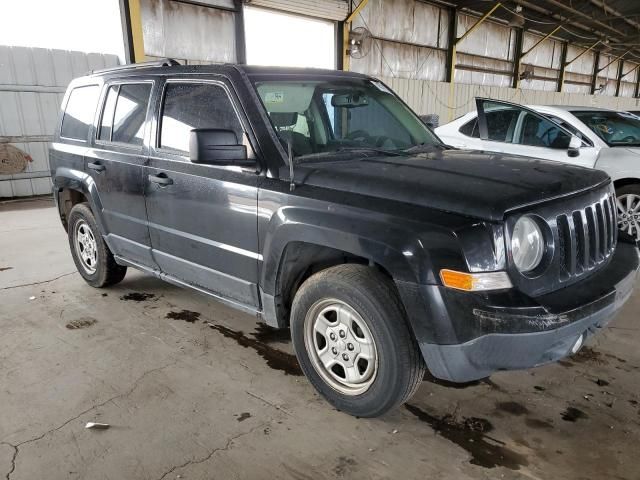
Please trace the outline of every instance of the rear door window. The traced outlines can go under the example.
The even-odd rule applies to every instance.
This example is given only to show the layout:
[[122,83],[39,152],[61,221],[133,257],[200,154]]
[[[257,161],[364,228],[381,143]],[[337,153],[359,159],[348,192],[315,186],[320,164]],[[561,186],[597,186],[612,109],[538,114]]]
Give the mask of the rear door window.
[[520,130],[520,138],[517,143],[524,145],[551,148],[565,149],[569,147],[570,136],[557,125],[543,117],[529,112],[525,112]]
[[159,147],[187,153],[189,149],[190,132],[192,129],[209,128],[230,130],[234,131],[238,142],[243,143],[243,128],[229,96],[224,88],[220,85],[207,83],[179,83],[168,83],[165,89],[160,129]]
[[110,86],[108,90],[103,111],[98,138],[102,140],[139,146],[143,145],[145,123],[152,83],[133,83]]
[[499,109],[501,110],[490,111],[486,112],[487,126],[488,140],[500,142],[512,142],[514,129],[519,111],[512,109]]
[[93,122],[97,106],[99,93],[99,85],[91,85],[76,88],[71,91],[62,120],[61,135],[62,137],[76,140],[87,141],[89,129]]

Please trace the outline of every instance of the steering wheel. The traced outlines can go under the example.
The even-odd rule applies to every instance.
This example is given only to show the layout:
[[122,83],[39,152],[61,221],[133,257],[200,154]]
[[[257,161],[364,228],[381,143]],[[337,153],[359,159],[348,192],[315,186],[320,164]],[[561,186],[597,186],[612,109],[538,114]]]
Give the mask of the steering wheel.
[[621,142],[628,143],[633,143],[637,141],[636,137],[629,135],[631,136],[627,136],[622,139]]
[[355,130],[346,135],[345,139],[356,141],[364,141],[369,139],[372,137],[364,130],[359,129],[361,130]]

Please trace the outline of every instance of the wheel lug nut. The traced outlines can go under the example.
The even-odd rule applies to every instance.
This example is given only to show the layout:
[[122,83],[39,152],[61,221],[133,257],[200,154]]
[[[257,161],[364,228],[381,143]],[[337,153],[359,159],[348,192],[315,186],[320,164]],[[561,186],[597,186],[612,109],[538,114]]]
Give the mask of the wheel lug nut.
[[341,338],[345,338],[346,336],[346,332],[343,330],[341,330],[339,331],[339,335]]
[[335,355],[338,353],[337,348],[333,347],[332,349],[332,353]]
[[346,353],[342,355],[342,357],[344,361],[348,361],[349,359],[349,357]]
[[336,335],[333,333],[330,334],[330,339],[333,341],[337,340],[336,339]]
[[354,349],[354,348],[353,344],[349,343],[348,343],[347,347],[349,351],[353,351]]

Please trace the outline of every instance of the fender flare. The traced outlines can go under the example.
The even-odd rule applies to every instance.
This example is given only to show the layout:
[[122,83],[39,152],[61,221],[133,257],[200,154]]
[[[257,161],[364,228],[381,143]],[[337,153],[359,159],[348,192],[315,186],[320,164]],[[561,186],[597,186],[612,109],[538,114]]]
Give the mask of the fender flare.
[[99,229],[102,236],[106,237],[108,230],[105,224],[102,213],[103,209],[101,200],[95,182],[91,176],[84,172],[66,167],[58,167],[55,172],[53,186],[55,199],[61,216],[63,215],[62,209],[63,207],[60,203],[59,198],[60,192],[65,189],[77,191],[83,194],[87,200],[95,217]]

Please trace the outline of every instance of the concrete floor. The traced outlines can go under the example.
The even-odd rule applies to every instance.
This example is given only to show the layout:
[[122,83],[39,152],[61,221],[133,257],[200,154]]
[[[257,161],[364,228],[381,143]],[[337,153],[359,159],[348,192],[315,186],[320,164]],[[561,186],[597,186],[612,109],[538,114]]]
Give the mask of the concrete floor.
[[[75,271],[64,232],[50,201],[40,200],[0,205],[0,474],[9,479],[207,479],[258,478],[314,479],[333,478],[366,479],[388,478],[487,479],[640,479],[640,329],[637,316],[640,294],[636,295],[611,327],[573,359],[527,372],[499,373],[487,381],[453,389],[426,380],[409,404],[380,419],[355,419],[334,410],[316,394],[299,372],[285,336],[260,327],[253,317],[231,310],[203,296],[130,271],[119,286],[103,290],[91,289]],[[85,430],[87,421],[110,423],[109,430]]]

